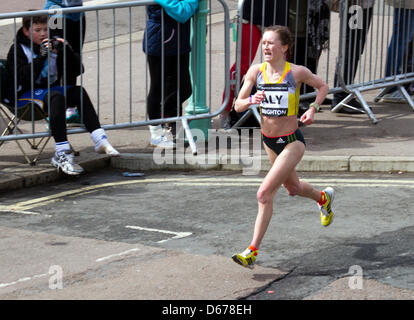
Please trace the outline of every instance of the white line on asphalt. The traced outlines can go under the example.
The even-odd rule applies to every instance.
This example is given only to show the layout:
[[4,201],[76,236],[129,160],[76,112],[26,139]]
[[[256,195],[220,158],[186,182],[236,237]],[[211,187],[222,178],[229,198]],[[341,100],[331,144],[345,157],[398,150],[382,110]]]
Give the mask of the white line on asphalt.
[[[3,288],[15,285],[19,283],[26,282],[35,279],[43,277],[48,276],[47,272],[46,274],[40,274],[29,277],[24,277],[12,282],[8,283],[0,283],[0,289]],[[114,254],[100,258],[96,259],[96,262],[101,262],[110,259],[114,257],[120,256],[128,254],[132,252],[135,252],[141,250],[138,248],[134,248],[120,253]]]
[[128,254],[132,252],[135,252],[141,250],[138,248],[134,248],[120,253],[114,254],[100,258],[96,259],[96,262],[101,262],[105,260],[111,259],[111,258],[120,256]]
[[49,274],[38,274],[40,275],[35,275],[31,277],[27,277],[21,278],[15,281],[8,283],[0,283],[0,288],[2,288],[18,284],[18,283],[25,282],[30,280],[47,276]]
[[137,230],[145,231],[156,232],[167,234],[171,234],[175,235],[174,237],[167,239],[158,241],[157,243],[163,243],[170,240],[175,239],[179,239],[187,237],[193,234],[190,232],[177,232],[165,230],[157,229],[147,228],[136,226],[126,226],[126,228]]
[[304,181],[311,182],[321,182],[352,183],[375,183],[388,184],[386,183],[395,184],[403,184],[405,185],[414,184],[414,180],[408,180],[386,179],[355,179],[351,178],[345,179],[341,179],[329,178],[325,179],[317,178],[311,178],[309,179],[303,179]]
[[31,215],[39,215],[39,213],[34,212],[30,211],[16,210],[15,211],[13,207],[5,206],[0,206],[0,212],[10,212],[18,214]]
[[322,182],[313,184],[318,185],[325,185],[343,187],[380,187],[384,188],[393,187],[402,188],[400,187],[409,188],[414,188],[414,185],[391,184],[371,183],[365,183],[367,184],[361,183],[332,183],[328,184],[325,182],[320,181]]
[[260,186],[261,182],[255,182],[251,183],[247,182],[177,182],[173,185],[180,186],[203,186],[207,187],[212,186],[246,186],[244,187],[251,186]]
[[[343,187],[381,187],[385,188],[390,187],[397,187],[414,188],[414,183],[409,183],[401,181],[394,181],[391,183],[387,181],[383,181],[373,180],[372,182],[364,180],[367,183],[362,183],[363,180],[359,181],[355,180],[356,181],[346,180],[342,181],[336,180],[315,180],[301,179],[304,181],[311,183],[315,185],[325,185]],[[244,187],[255,186],[259,186],[263,180],[262,178],[260,181],[251,182],[251,180],[245,182],[241,181],[237,182],[229,182],[225,181],[219,182],[211,182],[207,181],[199,182],[186,181],[178,182],[174,182],[174,185],[179,186],[206,186],[204,187],[213,186],[237,186]]]
[[[322,182],[327,183],[331,182],[342,183],[387,183],[408,184],[414,184],[414,180],[408,180],[386,179],[365,179],[343,178],[304,178],[300,180],[311,182]],[[265,177],[253,178],[223,177],[212,178],[190,178],[184,181],[194,181],[199,182],[204,181],[223,182],[229,181],[244,182],[262,182]]]
[[[324,185],[344,187],[381,187],[385,188],[390,187],[397,187],[414,188],[414,185],[387,184],[377,184],[371,183],[367,184],[357,183],[328,183],[324,181],[317,182],[313,182],[314,185],[320,185],[318,186]],[[174,185],[179,186],[203,186],[207,187],[212,186],[239,186],[243,187],[254,186],[260,186],[260,183],[223,183],[211,183],[189,182],[180,182],[178,183],[174,183]]]

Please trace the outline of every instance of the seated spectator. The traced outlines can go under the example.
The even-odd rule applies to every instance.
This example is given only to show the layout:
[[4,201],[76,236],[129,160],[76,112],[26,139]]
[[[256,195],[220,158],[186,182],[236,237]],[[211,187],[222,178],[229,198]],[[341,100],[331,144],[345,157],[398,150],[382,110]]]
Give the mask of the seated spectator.
[[[114,149],[108,141],[104,130],[100,125],[98,117],[91,101],[85,89],[79,86],[70,86],[62,87],[62,81],[64,65],[63,50],[66,46],[66,54],[67,72],[69,77],[75,77],[80,74],[81,66],[81,60],[79,54],[75,53],[69,43],[61,38],[48,39],[48,16],[43,16],[23,17],[23,25],[16,34],[16,48],[12,44],[7,57],[8,70],[12,78],[11,82],[14,83],[14,77],[18,78],[13,98],[18,98],[17,105],[24,104],[33,97],[33,102],[39,104],[49,116],[51,134],[55,141],[55,152],[51,162],[57,169],[69,175],[78,175],[84,172],[83,168],[74,162],[74,156],[67,138],[65,115],[65,91],[68,106],[75,106],[79,108],[86,128],[90,133],[91,138],[95,145],[95,151],[99,153],[105,153],[111,156],[118,156],[119,152]],[[32,82],[35,90],[31,92]],[[13,74],[16,68],[17,73]]]

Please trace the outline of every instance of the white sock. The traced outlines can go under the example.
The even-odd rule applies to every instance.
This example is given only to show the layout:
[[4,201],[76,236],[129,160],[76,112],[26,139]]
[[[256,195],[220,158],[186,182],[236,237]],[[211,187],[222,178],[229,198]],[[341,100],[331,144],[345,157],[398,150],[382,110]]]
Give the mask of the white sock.
[[58,154],[66,151],[70,151],[71,149],[70,145],[68,141],[63,141],[65,142],[60,142],[55,144],[55,150],[56,154]]
[[104,129],[100,128],[95,130],[90,134],[95,146],[94,148],[96,152],[101,153],[105,153],[111,156],[119,156],[120,154],[117,150],[113,148],[111,144],[109,142],[105,133]]
[[95,145],[95,150],[101,147],[102,145],[105,146],[109,144],[107,137],[105,133],[104,129],[100,128],[95,130],[90,134],[91,138]]
[[164,133],[163,129],[161,125],[150,125],[149,127],[152,139],[159,139],[162,135],[163,137]]

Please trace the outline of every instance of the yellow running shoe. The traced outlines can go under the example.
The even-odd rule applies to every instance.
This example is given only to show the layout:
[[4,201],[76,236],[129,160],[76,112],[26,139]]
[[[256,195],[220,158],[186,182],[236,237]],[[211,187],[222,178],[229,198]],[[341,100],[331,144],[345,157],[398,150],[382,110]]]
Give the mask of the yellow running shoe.
[[258,250],[254,251],[249,248],[247,248],[243,253],[235,254],[232,257],[233,261],[239,264],[244,267],[251,269],[253,269],[255,260],[258,253]]
[[326,197],[326,201],[325,204],[321,205],[318,204],[320,210],[321,224],[326,227],[329,226],[333,219],[334,214],[331,207],[334,197],[334,189],[330,187],[327,188],[323,190],[323,191]]

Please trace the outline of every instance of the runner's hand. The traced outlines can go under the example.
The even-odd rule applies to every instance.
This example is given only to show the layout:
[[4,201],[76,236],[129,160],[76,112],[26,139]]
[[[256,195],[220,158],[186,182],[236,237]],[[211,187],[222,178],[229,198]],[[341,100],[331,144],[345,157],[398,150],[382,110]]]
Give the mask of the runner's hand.
[[251,103],[254,104],[260,104],[265,98],[265,94],[263,89],[262,91],[258,91],[253,95],[249,98],[251,98]]
[[315,110],[314,108],[310,108],[301,116],[300,121],[305,125],[310,125],[314,122],[314,118]]

